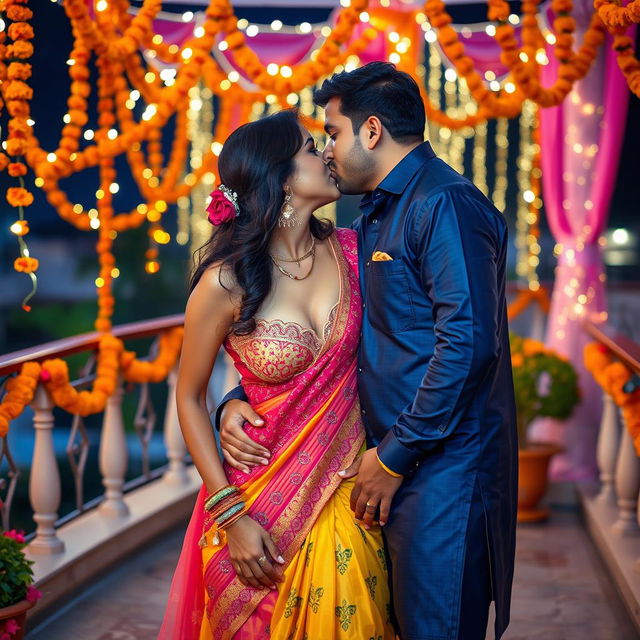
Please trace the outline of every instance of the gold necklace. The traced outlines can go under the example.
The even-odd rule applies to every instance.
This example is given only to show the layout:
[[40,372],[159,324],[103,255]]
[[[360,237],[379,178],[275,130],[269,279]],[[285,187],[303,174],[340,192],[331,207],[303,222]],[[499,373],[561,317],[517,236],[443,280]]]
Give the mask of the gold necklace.
[[286,259],[281,257],[277,255],[272,255],[273,259],[281,262],[290,263],[297,263],[298,267],[302,266],[300,263],[307,258],[314,252],[315,246],[315,238],[316,237],[312,236],[312,240],[311,247],[303,256],[292,259]]
[[312,262],[311,260],[311,266],[307,274],[303,276],[297,276],[291,273],[278,264],[274,256],[270,255],[271,260],[280,272],[291,279],[298,281],[304,280],[309,277],[313,269],[315,261],[315,252],[313,248],[311,251]]

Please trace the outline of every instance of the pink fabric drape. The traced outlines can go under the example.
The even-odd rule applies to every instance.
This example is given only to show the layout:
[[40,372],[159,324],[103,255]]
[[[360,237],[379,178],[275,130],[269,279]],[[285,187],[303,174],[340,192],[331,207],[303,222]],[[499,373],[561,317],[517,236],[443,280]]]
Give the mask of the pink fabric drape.
[[[557,480],[579,480],[594,477],[596,473],[595,451],[599,418],[601,411],[601,392],[583,366],[583,349],[589,339],[581,329],[580,320],[586,314],[604,314],[607,308],[604,281],[604,273],[599,239],[606,226],[624,132],[629,92],[618,65],[608,37],[593,67],[584,80],[579,81],[561,106],[540,110],[541,144],[541,162],[543,178],[543,196],[548,222],[555,240],[563,247],[557,264],[546,338],[546,344],[571,360],[579,375],[582,401],[568,421],[561,423],[548,419],[538,421],[533,427],[531,435],[534,439],[557,442],[565,448],[564,454],[555,457],[550,474]],[[574,4],[577,23],[576,42],[581,42],[593,11],[592,0],[576,0]],[[548,87],[557,76],[558,63],[551,49],[546,52],[551,63],[543,69],[542,80]]]

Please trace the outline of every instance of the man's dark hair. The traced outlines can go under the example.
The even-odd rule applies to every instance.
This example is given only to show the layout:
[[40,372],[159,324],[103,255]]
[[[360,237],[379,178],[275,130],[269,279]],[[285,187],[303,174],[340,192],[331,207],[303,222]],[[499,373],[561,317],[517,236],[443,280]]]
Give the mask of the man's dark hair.
[[425,116],[424,106],[418,86],[410,75],[396,69],[393,64],[385,62],[372,62],[353,71],[337,73],[325,80],[320,88],[314,92],[314,101],[316,105],[325,107],[332,98],[337,97],[341,100],[340,112],[351,120],[354,133],[358,132],[363,123],[372,115],[378,117],[387,131],[395,141],[405,144],[424,140]]

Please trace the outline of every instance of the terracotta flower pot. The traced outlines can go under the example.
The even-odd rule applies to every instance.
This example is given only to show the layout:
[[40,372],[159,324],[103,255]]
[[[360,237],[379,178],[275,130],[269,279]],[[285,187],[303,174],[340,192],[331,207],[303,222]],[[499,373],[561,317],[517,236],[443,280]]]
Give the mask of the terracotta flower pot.
[[546,492],[548,481],[548,468],[551,457],[563,450],[558,445],[550,443],[534,442],[528,444],[528,448],[519,450],[518,516],[518,522],[538,522],[544,520],[548,517],[548,509],[537,507],[538,503]]
[[26,599],[7,607],[0,608],[0,634],[4,633],[7,629],[9,623],[12,619],[19,628],[11,637],[12,640],[23,640],[25,632],[27,611],[35,605]]

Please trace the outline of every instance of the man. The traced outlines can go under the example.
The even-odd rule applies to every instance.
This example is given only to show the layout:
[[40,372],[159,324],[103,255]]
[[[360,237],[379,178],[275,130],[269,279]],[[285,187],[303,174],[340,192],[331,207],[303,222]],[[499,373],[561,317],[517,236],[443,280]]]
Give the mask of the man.
[[[342,476],[358,475],[351,501],[356,517],[369,526],[377,519],[383,527],[390,557],[395,612],[402,640],[481,640],[485,638],[490,601],[496,601],[495,638],[499,638],[508,625],[514,556],[517,489],[517,442],[505,296],[506,225],[502,216],[474,185],[436,157],[428,142],[423,142],[425,115],[418,87],[411,78],[388,63],[375,62],[352,72],[333,75],[314,95],[315,103],[326,108],[325,128],[330,138],[323,155],[342,193],[365,193],[360,205],[362,214],[353,225],[359,236],[359,263],[364,315],[359,360],[359,395],[370,448]],[[221,427],[226,456],[236,464],[256,460],[265,454],[241,430],[245,418],[255,424],[258,417],[247,404],[235,399],[226,407]]]

